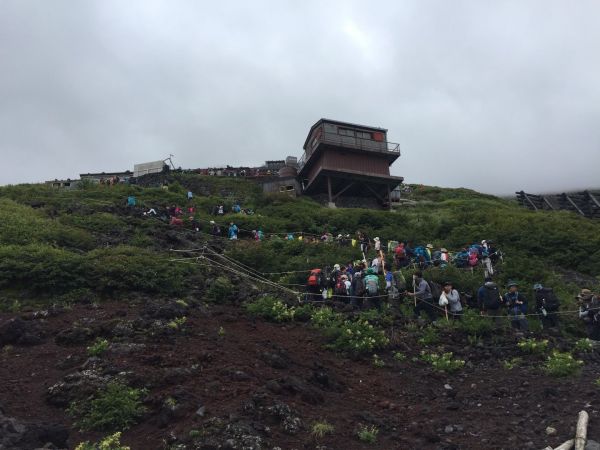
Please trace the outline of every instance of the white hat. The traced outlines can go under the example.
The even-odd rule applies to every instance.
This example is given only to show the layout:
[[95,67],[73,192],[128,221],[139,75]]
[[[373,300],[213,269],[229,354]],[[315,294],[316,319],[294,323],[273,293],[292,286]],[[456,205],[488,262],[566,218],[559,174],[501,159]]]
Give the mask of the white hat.
[[340,270],[340,266],[339,264],[335,264],[334,267],[335,270]]
[[210,224],[214,224],[216,223],[212,220],[211,219]]
[[375,237],[374,239],[375,241],[379,241],[380,240],[379,237]]
[[481,243],[482,245],[486,244],[486,240],[482,240]]

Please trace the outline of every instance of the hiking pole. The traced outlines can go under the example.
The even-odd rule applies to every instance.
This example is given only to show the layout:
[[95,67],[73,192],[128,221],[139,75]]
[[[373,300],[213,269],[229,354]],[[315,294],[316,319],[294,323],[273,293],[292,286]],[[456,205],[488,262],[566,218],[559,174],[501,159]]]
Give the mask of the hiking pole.
[[445,314],[447,322],[449,322],[449,319],[447,306],[444,306]]

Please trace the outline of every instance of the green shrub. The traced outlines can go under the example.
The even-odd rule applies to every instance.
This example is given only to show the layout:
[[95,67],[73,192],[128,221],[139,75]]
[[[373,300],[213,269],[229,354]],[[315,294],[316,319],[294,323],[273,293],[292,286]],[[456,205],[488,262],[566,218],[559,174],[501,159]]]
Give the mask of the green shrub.
[[372,363],[374,367],[381,368],[385,367],[385,363],[377,354],[373,354],[372,359]]
[[400,361],[401,362],[406,360],[406,355],[400,352],[394,352],[393,357],[396,361]]
[[90,356],[94,357],[98,357],[102,355],[109,348],[109,344],[108,340],[104,339],[97,339],[95,343],[91,346],[87,347],[87,354]]
[[377,441],[377,437],[379,432],[379,429],[373,425],[370,426],[362,425],[357,432],[357,435],[360,441],[371,444],[373,444]]
[[78,444],[75,448],[75,450],[130,450],[130,447],[121,445],[120,440],[121,432],[117,432],[100,440],[99,442],[95,443],[91,443],[88,441]]
[[10,245],[6,246],[0,246],[0,289],[5,287],[28,289],[33,291],[56,294],[65,292],[87,285],[85,259],[81,255],[62,249],[55,248],[44,244],[31,244],[23,246]]
[[88,275],[88,281],[97,291],[109,294],[119,291],[136,291],[153,293],[178,294],[185,292],[185,280],[193,271],[193,265],[171,263],[168,258],[151,251],[134,247],[120,246],[113,248],[94,250],[87,255],[86,261],[89,266]]
[[85,430],[104,430],[125,429],[136,422],[141,416],[145,410],[141,402],[142,395],[145,395],[145,390],[132,388],[118,382],[111,382],[107,386],[85,401],[77,401],[72,403],[69,408],[69,413],[76,418],[76,425]]
[[530,338],[519,341],[517,345],[523,352],[531,354],[542,354],[546,352],[548,348],[549,340],[537,340],[534,338]]
[[186,322],[188,317],[184,316],[180,316],[182,317],[177,317],[167,323],[167,325],[170,329],[175,330],[181,330]]
[[421,359],[431,364],[434,370],[441,372],[446,372],[450,373],[455,372],[461,369],[465,364],[464,360],[457,359],[453,359],[453,352],[444,353],[440,355],[436,353],[427,353],[423,351],[421,354]]
[[577,360],[574,359],[571,353],[565,352],[554,351],[547,359],[544,369],[547,374],[557,377],[564,377],[577,374],[583,365],[583,361]]
[[251,303],[246,304],[246,308],[249,313],[255,316],[261,317],[267,320],[277,322],[281,322],[294,320],[295,312],[295,308],[288,306],[280,300],[270,296],[264,296]]
[[365,321],[353,321],[347,320],[341,326],[328,329],[329,333],[333,338],[333,342],[329,346],[335,350],[357,354],[361,354],[370,352],[374,350],[386,347],[389,343],[389,339],[385,335],[384,331],[377,328]]
[[575,351],[582,353],[588,353],[593,351],[593,345],[592,341],[588,338],[584,338],[576,341],[575,346]]
[[470,309],[466,310],[458,324],[457,327],[468,335],[475,336],[484,336],[490,334],[493,330],[493,324],[491,319],[481,316],[475,310]]
[[316,439],[322,439],[325,435],[332,434],[335,430],[334,426],[325,421],[321,421],[323,422],[318,422],[314,423],[311,429],[311,435]]
[[219,303],[220,303],[230,298],[234,290],[233,285],[227,277],[223,276],[219,276],[214,280],[209,289],[207,294],[209,298]]
[[311,317],[311,324],[319,328],[323,328],[325,329],[339,326],[343,323],[343,319],[341,314],[334,312],[331,308],[327,307],[323,307],[315,310]]
[[419,344],[424,345],[432,345],[438,343],[440,339],[438,331],[434,327],[430,326],[423,329],[422,332],[422,336],[418,340]]
[[514,357],[509,360],[505,360],[502,362],[503,366],[506,370],[511,370],[514,368],[519,366],[522,362],[522,358],[518,357]]

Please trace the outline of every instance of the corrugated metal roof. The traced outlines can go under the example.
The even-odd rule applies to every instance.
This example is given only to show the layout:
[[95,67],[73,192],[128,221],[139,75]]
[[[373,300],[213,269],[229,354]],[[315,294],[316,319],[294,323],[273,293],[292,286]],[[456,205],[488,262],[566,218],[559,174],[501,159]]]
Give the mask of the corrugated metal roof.
[[384,128],[370,126],[341,121],[336,120],[332,119],[322,118],[312,125],[309,131],[303,147],[305,149],[309,139],[312,133],[316,127],[325,122],[331,123],[344,126],[351,127],[360,128],[387,133],[388,130]]

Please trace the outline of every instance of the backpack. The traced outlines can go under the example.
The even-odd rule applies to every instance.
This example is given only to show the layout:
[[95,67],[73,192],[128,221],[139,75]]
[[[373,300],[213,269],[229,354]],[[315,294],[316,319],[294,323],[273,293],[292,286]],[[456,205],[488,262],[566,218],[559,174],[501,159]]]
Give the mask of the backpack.
[[405,248],[402,246],[397,246],[395,249],[395,254],[397,258],[402,259],[406,257],[406,255]]
[[307,285],[310,286],[320,286],[321,269],[313,269],[310,273],[310,274],[307,281]]
[[378,283],[376,279],[370,278],[372,279],[367,280],[366,283],[366,290],[368,295],[371,296],[377,296],[379,288]]
[[559,309],[560,303],[559,299],[556,296],[552,288],[542,288],[536,292],[536,303],[541,307],[545,304],[545,309],[550,312],[556,311]]
[[468,259],[468,265],[472,267],[476,266],[478,264],[479,254],[479,253],[476,248],[472,248],[469,250]]
[[344,281],[342,281],[341,277],[338,277],[336,283],[335,282],[334,293],[336,295],[347,295],[346,285],[345,285]]
[[494,310],[498,309],[501,305],[499,291],[498,287],[495,285],[493,286],[484,286],[482,304],[483,308],[487,310],[488,309]]
[[357,276],[355,279],[354,294],[356,296],[363,296],[365,293],[365,285],[364,280],[361,276]]
[[438,300],[441,295],[442,291],[442,288],[440,284],[430,281],[431,282],[427,282],[429,286],[431,294],[433,299]]

